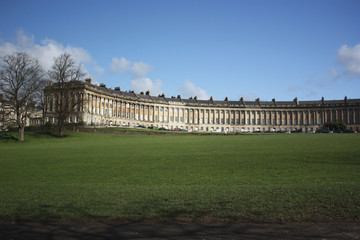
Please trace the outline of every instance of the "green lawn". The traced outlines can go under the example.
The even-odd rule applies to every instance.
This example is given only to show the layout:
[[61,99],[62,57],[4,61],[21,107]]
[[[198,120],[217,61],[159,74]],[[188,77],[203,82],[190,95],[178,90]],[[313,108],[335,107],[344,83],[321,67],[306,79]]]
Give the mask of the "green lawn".
[[360,134],[282,134],[223,136],[196,136],[135,135],[79,133],[68,132],[69,136],[65,138],[59,138],[34,132],[27,132],[24,143],[19,143],[0,134],[0,219],[11,220],[44,220],[55,221],[115,219],[137,220],[148,218],[163,218],[188,217],[196,219],[214,218],[233,221],[271,222],[278,221],[360,221]]

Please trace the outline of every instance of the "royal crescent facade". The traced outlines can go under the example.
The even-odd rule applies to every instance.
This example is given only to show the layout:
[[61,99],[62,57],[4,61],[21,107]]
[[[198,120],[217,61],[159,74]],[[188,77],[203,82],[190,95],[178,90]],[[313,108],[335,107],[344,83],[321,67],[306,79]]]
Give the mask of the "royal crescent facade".
[[[67,87],[72,88],[76,93],[75,97],[81,100],[81,104],[77,107],[75,112],[69,117],[68,122],[81,122],[89,126],[110,126],[133,127],[139,126],[165,128],[170,130],[177,129],[185,129],[189,131],[248,132],[284,132],[297,131],[304,132],[317,131],[324,123],[333,122],[344,122],[349,130],[359,131],[360,125],[360,99],[352,99],[332,100],[300,101],[296,98],[292,101],[262,101],[258,98],[254,101],[246,101],[242,99],[238,101],[225,100],[221,101],[211,99],[207,100],[199,100],[195,97],[188,99],[182,99],[180,95],[176,97],[165,97],[165,95],[151,96],[149,92],[138,94],[132,91],[121,91],[120,88],[110,89],[103,84],[99,86],[93,85],[90,78],[84,81],[75,81],[67,83]],[[57,96],[57,88],[55,83],[45,89],[45,93],[48,103],[47,120],[56,124],[55,112],[55,100]]]

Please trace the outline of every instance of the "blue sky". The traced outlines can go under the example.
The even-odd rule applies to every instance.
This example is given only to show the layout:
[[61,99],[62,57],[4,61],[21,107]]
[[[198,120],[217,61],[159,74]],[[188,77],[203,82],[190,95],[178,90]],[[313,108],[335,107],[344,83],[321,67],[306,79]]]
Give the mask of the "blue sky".
[[300,100],[318,100],[323,96],[327,99],[360,98],[360,1],[338,0],[267,1],[263,0],[218,0],[164,1],[160,0],[98,1],[93,0],[31,1],[2,0],[0,19],[0,55],[10,54],[15,51],[26,51],[39,58],[45,69],[49,67],[53,58],[65,51],[70,53],[77,61],[82,63],[86,72],[98,83],[104,83],[109,87],[120,86],[122,90],[151,91],[152,96],[164,92],[168,97],[180,94],[184,97],[196,96],[205,99],[211,96],[222,101],[226,96],[231,100],[238,100],[242,95],[245,99],[252,100],[258,97],[263,100],[292,100],[295,96]]

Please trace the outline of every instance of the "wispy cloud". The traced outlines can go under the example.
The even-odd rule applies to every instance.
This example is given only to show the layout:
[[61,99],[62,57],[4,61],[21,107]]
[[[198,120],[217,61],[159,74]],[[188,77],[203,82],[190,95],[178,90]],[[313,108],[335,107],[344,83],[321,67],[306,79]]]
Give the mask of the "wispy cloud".
[[257,94],[252,93],[242,94],[244,93],[240,93],[238,94],[239,100],[242,96],[244,100],[249,101],[253,101],[257,98],[256,95]]
[[142,78],[146,76],[151,70],[152,72],[152,68],[149,64],[142,62],[135,62],[130,69],[134,76],[134,78]]
[[153,81],[149,78],[144,78],[135,78],[130,81],[130,85],[133,90],[137,92],[141,92],[141,91],[145,92],[146,91],[150,91],[151,95],[157,95],[161,93],[162,93],[162,82],[159,80]]
[[360,76],[360,44],[358,44],[353,47],[346,45],[341,46],[338,51],[338,61],[340,65],[344,68],[345,68],[345,73],[351,75],[355,75]]
[[198,96],[196,97],[199,99],[205,100],[210,98],[210,96],[205,90],[201,88],[196,86],[195,84],[188,80],[186,80],[184,84],[184,85],[179,88],[179,93],[185,98]]
[[316,97],[318,93],[318,89],[327,89],[337,87],[340,82],[345,80],[360,79],[360,44],[358,44],[353,47],[346,45],[342,45],[337,51],[337,61],[339,65],[335,67],[330,68],[328,72],[324,73],[323,77],[314,78],[310,77],[296,85],[292,84],[288,86],[288,91],[305,96],[311,98]]
[[128,60],[123,57],[119,58],[115,57],[116,58],[113,58],[111,63],[110,66],[112,72],[116,72],[121,73],[126,71],[130,69],[131,63],[132,62]]

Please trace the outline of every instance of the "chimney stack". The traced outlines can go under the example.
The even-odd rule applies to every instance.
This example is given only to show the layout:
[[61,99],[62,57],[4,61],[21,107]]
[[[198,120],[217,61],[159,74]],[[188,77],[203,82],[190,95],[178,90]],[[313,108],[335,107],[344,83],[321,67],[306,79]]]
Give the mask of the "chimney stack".
[[92,78],[90,77],[85,80],[85,82],[89,84],[92,84]]

